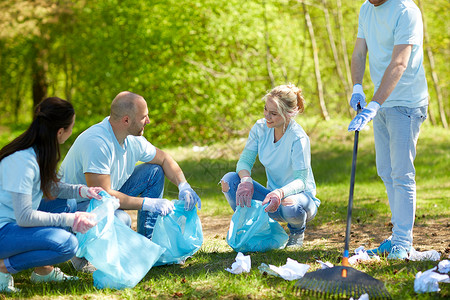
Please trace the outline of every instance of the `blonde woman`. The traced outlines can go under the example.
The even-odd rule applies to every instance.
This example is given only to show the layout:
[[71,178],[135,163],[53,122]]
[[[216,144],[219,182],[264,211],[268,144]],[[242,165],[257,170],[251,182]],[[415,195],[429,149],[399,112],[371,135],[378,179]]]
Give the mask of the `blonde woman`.
[[[265,210],[271,218],[280,222],[287,222],[290,232],[287,247],[299,247],[303,246],[304,233],[307,222],[313,219],[320,204],[320,200],[316,198],[316,188],[311,165],[310,143],[309,138],[303,128],[293,119],[304,110],[304,100],[301,89],[292,84],[278,86],[271,90],[265,97],[264,118],[257,121],[251,130],[245,147],[237,164],[236,172],[227,173],[222,179],[222,190],[231,208],[235,210],[237,206],[250,207],[252,199],[262,201],[263,205],[268,204]],[[251,178],[251,171],[257,156],[265,168],[267,179],[267,188]]]

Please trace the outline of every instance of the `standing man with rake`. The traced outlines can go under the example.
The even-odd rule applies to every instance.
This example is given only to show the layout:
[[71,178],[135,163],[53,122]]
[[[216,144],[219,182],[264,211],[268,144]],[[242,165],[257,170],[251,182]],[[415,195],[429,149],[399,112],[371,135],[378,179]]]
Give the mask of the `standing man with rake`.
[[[369,254],[388,254],[388,259],[406,259],[413,247],[413,229],[416,206],[416,190],[414,160],[416,155],[416,146],[421,125],[427,117],[428,96],[427,85],[423,64],[423,24],[420,10],[412,0],[368,0],[361,6],[357,38],[352,57],[351,69],[354,86],[350,104],[356,111],[358,103],[364,109],[351,122],[348,131],[359,131],[373,118],[377,172],[385,184],[392,216],[393,232],[391,236],[382,242],[379,247],[368,251]],[[375,86],[375,93],[367,107],[362,85],[367,53],[369,53],[370,76]]]

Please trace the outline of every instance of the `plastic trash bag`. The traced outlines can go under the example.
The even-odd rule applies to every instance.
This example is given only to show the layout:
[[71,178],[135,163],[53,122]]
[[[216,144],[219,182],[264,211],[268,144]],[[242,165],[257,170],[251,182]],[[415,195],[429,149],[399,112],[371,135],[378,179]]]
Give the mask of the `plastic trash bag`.
[[184,210],[184,201],[177,200],[173,200],[175,209],[168,215],[164,216],[159,216],[154,227],[152,241],[166,250],[160,257],[155,265],[176,264],[184,263],[187,258],[191,256],[199,250],[203,242],[203,235],[201,223],[197,213],[197,208],[187,211]]
[[111,212],[112,210],[113,214],[120,206],[120,204],[119,199],[116,198],[111,196],[104,191],[102,191],[98,194],[103,197],[102,198],[101,203],[89,212],[96,215],[95,216],[95,220],[97,223],[99,222],[108,216]]
[[137,233],[127,226],[113,214],[118,205],[113,203],[118,200],[103,191],[99,194],[102,196],[102,201],[92,199],[87,210],[97,214],[98,224],[92,228],[85,234],[77,233],[77,238],[79,243],[79,247],[76,256],[85,258],[94,265],[97,269],[93,274],[94,286],[98,288],[110,288],[114,289],[133,288],[147,273],[161,255],[164,250],[143,236]]
[[237,252],[264,252],[273,249],[282,249],[286,246],[288,239],[288,235],[280,224],[276,221],[270,218],[267,212],[264,211],[267,204],[263,206],[261,201],[252,200],[251,207],[242,207],[238,206],[232,217],[229,229],[227,235],[227,244]]

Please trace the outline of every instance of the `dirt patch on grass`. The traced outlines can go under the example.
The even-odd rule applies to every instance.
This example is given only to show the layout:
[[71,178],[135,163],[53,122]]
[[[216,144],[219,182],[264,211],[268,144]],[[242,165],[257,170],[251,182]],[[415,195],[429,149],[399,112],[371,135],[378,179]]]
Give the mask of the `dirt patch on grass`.
[[231,214],[230,216],[200,216],[200,217],[202,224],[203,233],[205,237],[221,237],[226,238],[227,233],[229,228],[231,218]]
[[[231,217],[231,215],[227,216],[208,216],[200,215],[200,220],[201,220],[204,237],[215,237],[217,238],[222,237],[226,237],[229,228]],[[137,221],[137,211],[126,211],[131,216],[132,220],[132,229],[136,231]]]
[[[414,238],[414,248],[418,251],[435,250],[441,253],[442,258],[448,258],[450,254],[450,242],[448,233],[450,230],[450,221],[448,218],[432,219],[428,219],[423,216],[417,216],[413,232]],[[345,228],[346,224],[344,219],[343,222],[331,222],[319,225],[312,225],[308,227],[305,233],[305,248],[319,247],[327,249],[338,249],[339,251],[344,248]],[[378,247],[376,246],[391,234],[392,225],[388,222],[384,224],[352,224],[351,230],[350,247],[350,252],[362,245],[367,249]],[[203,233],[205,238],[218,238],[222,239],[226,238],[230,223],[231,215],[227,216],[211,216],[199,215],[202,223]],[[133,229],[136,230],[136,211],[126,211],[132,216],[133,222]]]
[[[422,222],[415,225],[413,231],[413,238],[414,248],[418,251],[435,250],[445,255],[441,256],[449,257],[450,251],[450,241],[448,235],[450,228],[450,224],[447,218],[432,220],[427,220],[426,223]],[[350,242],[350,252],[362,245],[367,249],[375,248],[386,238],[392,234],[392,224],[386,223],[384,224],[352,224]],[[333,223],[335,222],[307,228],[305,238],[305,244],[308,245],[308,242],[312,244],[324,244],[333,248],[343,248],[345,235],[345,223]]]

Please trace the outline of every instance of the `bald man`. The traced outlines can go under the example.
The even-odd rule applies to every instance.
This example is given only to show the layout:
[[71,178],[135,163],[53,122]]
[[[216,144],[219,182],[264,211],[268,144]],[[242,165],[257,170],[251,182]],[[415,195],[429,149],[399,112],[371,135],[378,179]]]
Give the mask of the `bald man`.
[[[185,210],[192,210],[196,204],[201,208],[200,198],[187,182],[182,170],[174,159],[167,153],[155,147],[143,136],[144,128],[149,122],[147,103],[143,97],[137,94],[125,91],[118,94],[112,102],[110,115],[101,122],[92,126],[78,136],[61,165],[60,170],[63,182],[101,187],[120,200],[120,207],[116,212],[116,216],[126,224],[131,227],[131,218],[124,210],[138,210],[137,231],[151,240],[155,223],[158,215],[166,215],[173,210],[173,203],[163,198],[164,180],[165,176],[179,188],[179,199],[185,201]],[[48,201],[41,203],[41,210],[58,212],[79,210],[83,211],[87,209],[89,202],[76,202],[72,200],[68,202],[59,199],[55,201]]]

